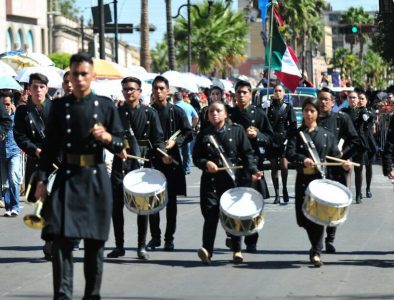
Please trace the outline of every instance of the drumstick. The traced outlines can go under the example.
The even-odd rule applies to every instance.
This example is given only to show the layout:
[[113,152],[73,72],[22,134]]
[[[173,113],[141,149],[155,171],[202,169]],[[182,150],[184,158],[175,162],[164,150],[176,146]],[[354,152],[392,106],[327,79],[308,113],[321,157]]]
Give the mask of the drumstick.
[[360,167],[360,164],[358,163],[353,162],[349,161],[348,161],[334,157],[330,156],[326,156],[327,159],[329,159],[339,162],[345,163],[349,163],[354,166],[356,167]]
[[230,169],[241,169],[244,167],[242,166],[230,166],[228,167],[221,167],[217,168],[217,171],[222,171]]
[[315,165],[328,166],[340,166],[343,164],[339,162],[322,162],[320,163],[315,163]]
[[127,153],[127,158],[128,158],[139,160],[148,161],[150,160],[142,157],[140,157],[136,156],[128,154]]
[[165,156],[171,159],[172,159],[172,160],[175,165],[179,165],[179,162],[173,158],[165,152],[159,148],[157,148],[157,152],[158,151]]

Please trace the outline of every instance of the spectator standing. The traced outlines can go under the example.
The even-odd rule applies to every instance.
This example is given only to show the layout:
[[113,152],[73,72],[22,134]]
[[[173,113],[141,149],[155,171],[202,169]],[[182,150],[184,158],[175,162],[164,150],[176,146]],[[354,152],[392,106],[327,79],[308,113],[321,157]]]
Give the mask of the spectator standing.
[[[199,119],[198,114],[192,105],[183,101],[182,97],[178,92],[174,94],[174,99],[175,105],[179,106],[185,113],[189,122],[189,123],[193,130],[197,127]],[[191,156],[191,146],[192,142],[184,143],[180,150],[183,162],[183,166],[185,173],[186,174],[190,174]]]
[[0,96],[1,103],[4,104],[6,110],[11,119],[11,128],[9,128],[5,136],[5,139],[0,142],[0,156],[1,178],[4,196],[5,208],[6,211],[4,215],[6,217],[15,217],[19,215],[19,202],[21,178],[21,151],[14,140],[13,133],[13,122],[15,114],[15,107],[12,101],[12,97],[9,93],[4,95]]

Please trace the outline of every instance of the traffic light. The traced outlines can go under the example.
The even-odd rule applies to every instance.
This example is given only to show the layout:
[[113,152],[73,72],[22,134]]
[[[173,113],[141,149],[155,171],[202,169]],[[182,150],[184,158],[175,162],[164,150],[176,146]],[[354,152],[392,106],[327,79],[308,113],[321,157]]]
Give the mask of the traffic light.
[[357,25],[352,25],[351,27],[351,31],[353,34],[357,34],[359,31],[359,29]]
[[339,29],[339,33],[344,34],[350,35],[353,34],[365,33],[369,33],[374,30],[375,25],[373,24],[355,24],[351,25],[342,25]]

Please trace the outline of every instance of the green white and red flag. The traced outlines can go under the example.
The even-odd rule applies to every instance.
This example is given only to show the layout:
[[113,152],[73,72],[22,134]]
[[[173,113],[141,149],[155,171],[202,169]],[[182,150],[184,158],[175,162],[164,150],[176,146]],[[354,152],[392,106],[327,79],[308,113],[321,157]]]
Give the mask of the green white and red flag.
[[[279,31],[278,26],[275,21],[273,23],[272,40],[271,47],[272,45],[271,61],[271,65],[270,63],[271,70],[274,70],[277,77],[287,88],[293,92],[295,91],[302,77],[301,73],[297,65],[298,60],[294,52],[290,46],[286,45]],[[269,61],[270,45],[267,45],[265,55],[266,67],[269,67]]]

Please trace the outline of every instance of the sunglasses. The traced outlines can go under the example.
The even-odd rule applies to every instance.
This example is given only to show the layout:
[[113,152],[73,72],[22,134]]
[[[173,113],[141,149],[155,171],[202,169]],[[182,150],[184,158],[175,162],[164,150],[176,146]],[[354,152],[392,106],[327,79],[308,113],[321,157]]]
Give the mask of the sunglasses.
[[5,106],[11,106],[11,103],[4,103]]
[[123,88],[122,91],[126,93],[131,92],[135,92],[133,91],[139,90],[139,88],[135,88],[129,87],[131,88]]

